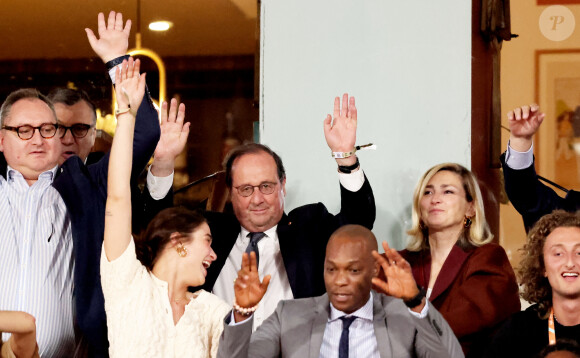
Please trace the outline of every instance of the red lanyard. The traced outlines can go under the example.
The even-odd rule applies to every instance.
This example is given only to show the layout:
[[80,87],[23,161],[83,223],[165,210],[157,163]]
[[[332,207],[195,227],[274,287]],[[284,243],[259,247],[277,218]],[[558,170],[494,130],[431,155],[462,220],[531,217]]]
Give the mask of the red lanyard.
[[554,311],[552,307],[551,310],[548,320],[548,329],[549,345],[555,345],[556,343],[556,338],[554,320]]

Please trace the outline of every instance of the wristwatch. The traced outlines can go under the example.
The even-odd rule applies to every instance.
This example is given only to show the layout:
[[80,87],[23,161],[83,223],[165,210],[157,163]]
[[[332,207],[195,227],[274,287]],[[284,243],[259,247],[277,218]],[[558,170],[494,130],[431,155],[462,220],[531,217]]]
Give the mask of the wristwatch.
[[349,166],[338,166],[338,171],[345,174],[349,174],[360,166],[359,160],[357,156],[356,158],[356,162],[353,164]]
[[426,292],[422,287],[418,287],[419,289],[419,293],[414,297],[408,300],[404,300],[405,305],[410,308],[414,308],[421,304],[422,301],[425,296],[426,298]]

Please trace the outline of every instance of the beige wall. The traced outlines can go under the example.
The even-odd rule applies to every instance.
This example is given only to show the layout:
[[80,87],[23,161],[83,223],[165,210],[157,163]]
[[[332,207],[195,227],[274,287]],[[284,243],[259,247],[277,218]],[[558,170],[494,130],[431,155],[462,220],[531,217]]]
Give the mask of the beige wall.
[[[519,0],[511,2],[512,33],[521,35],[509,42],[504,43],[501,56],[501,73],[502,111],[503,115],[502,124],[508,128],[506,113],[511,109],[534,101],[535,89],[535,70],[534,66],[535,50],[565,49],[580,48],[580,5],[567,5],[575,16],[576,27],[571,37],[563,41],[557,42],[551,41],[544,37],[540,31],[539,22],[540,15],[547,6],[537,6],[535,0]],[[517,251],[525,241],[525,233],[521,218],[511,204],[501,206],[500,243],[504,246],[514,266],[519,262],[519,255]],[[539,169],[540,173],[547,177],[552,177],[548,163],[544,163]],[[509,135],[508,131],[502,131],[502,147],[506,148]],[[546,118],[548,122],[556,118]],[[546,131],[547,126],[541,128]]]

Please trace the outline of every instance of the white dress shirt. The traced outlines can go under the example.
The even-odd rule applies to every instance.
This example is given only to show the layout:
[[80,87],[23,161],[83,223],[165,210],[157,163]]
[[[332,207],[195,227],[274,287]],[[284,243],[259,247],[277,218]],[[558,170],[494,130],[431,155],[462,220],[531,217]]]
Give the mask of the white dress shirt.
[[[253,331],[270,315],[274,312],[280,300],[293,299],[293,295],[280,251],[280,247],[276,230],[277,225],[264,232],[266,235],[258,243],[258,248],[260,257],[258,271],[260,279],[269,274],[271,278],[267,292],[260,302],[257,309],[254,314]],[[213,288],[213,293],[227,302],[232,305],[235,297],[233,280],[238,277],[238,271],[241,267],[242,254],[244,253],[249,243],[248,230],[242,229],[219,275]]]
[[[19,172],[8,167],[7,180],[0,176],[0,310],[14,310],[27,312],[36,318],[38,350],[42,357],[65,357],[72,356],[75,344],[73,324],[73,276],[74,266],[72,258],[73,247],[71,226],[64,202],[59,193],[51,186],[57,167],[40,174],[37,182],[30,186]],[[7,340],[10,335],[4,332],[1,340]]]
[[[253,330],[260,326],[264,320],[274,312],[279,301],[294,298],[285,268],[276,231],[277,225],[265,231],[266,236],[257,243],[260,257],[258,271],[261,280],[266,275],[271,274],[271,280],[267,291],[260,302],[254,316]],[[241,258],[249,243],[248,230],[242,227],[241,231],[213,287],[213,293],[232,305],[235,297],[233,283],[241,266]],[[339,179],[342,186],[351,191],[358,191],[364,183],[364,172],[360,169],[350,174],[339,173]]]
[[336,358],[338,355],[340,339],[342,334],[343,324],[341,317],[348,316],[353,316],[357,317],[350,326],[349,331],[349,357],[357,357],[380,358],[377,342],[375,335],[373,321],[373,295],[371,291],[370,298],[363,307],[348,315],[343,312],[336,309],[331,302],[330,307],[330,316],[326,326],[320,351],[320,358]]
[[[357,317],[350,326],[349,331],[349,357],[360,357],[379,358],[380,356],[374,329],[373,318],[373,292],[371,291],[370,297],[364,306],[351,314],[347,314],[337,309],[330,302],[330,315],[325,330],[319,356],[321,358],[334,358],[338,356],[340,338],[342,334],[343,324],[341,317],[349,316],[353,316]],[[418,318],[423,318],[427,316],[428,312],[428,302],[419,314],[408,309],[409,313]]]

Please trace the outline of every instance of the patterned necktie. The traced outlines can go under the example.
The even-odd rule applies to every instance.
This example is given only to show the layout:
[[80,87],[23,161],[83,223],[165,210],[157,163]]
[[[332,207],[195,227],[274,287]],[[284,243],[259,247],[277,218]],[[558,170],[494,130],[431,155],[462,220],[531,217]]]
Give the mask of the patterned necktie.
[[339,349],[339,358],[349,358],[349,328],[352,323],[357,317],[353,316],[349,317],[344,316],[339,318],[343,321],[343,328],[342,333],[340,338]]
[[256,264],[258,268],[259,262],[259,254],[258,243],[265,235],[265,233],[261,232],[252,232],[254,233],[249,233],[248,236],[250,237],[250,241],[245,251],[248,255],[253,251],[255,252],[256,256]]

